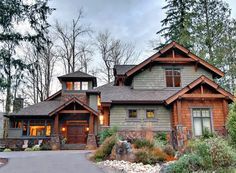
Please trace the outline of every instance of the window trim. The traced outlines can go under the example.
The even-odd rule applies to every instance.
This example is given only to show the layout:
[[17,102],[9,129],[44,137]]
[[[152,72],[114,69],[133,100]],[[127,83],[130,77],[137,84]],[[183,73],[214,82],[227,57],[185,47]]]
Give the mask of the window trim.
[[[164,75],[165,87],[169,89],[182,88],[182,68],[184,67],[181,67],[177,66],[179,67],[173,66],[168,66],[164,67]],[[180,86],[178,87],[172,86],[174,87],[168,87],[167,84],[166,75],[166,71],[167,69],[171,69],[173,73],[174,68],[175,69],[176,69],[180,71]],[[174,78],[172,78],[172,83],[174,83]]]
[[[205,106],[201,107],[194,107],[194,106],[190,108],[191,110],[191,117],[192,131],[192,135],[195,137],[200,137],[195,135],[194,124],[193,110],[196,109],[209,109],[210,113],[210,117],[208,118],[210,118],[211,132],[215,133],[214,132],[214,128],[213,117],[213,112],[212,107],[203,107]],[[202,120],[202,116],[201,114],[201,118]],[[202,124],[202,121],[201,122]]]

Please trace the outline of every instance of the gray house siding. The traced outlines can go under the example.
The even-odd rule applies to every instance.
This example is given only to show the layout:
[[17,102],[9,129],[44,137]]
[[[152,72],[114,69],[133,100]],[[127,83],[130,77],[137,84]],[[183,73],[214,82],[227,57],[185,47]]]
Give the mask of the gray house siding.
[[[150,127],[155,131],[170,131],[171,129],[170,118],[171,114],[171,110],[170,110],[165,107],[161,105],[113,105],[110,110],[110,126],[117,126],[119,129],[124,130],[139,130],[143,128]],[[138,115],[137,119],[134,119],[128,118],[128,110],[131,109],[137,109]],[[146,110],[148,109],[154,109],[155,111],[155,118],[153,119],[147,119],[146,116]]]
[[98,110],[97,103],[97,95],[89,95],[89,106],[93,109],[97,111]]
[[[165,71],[165,66],[160,66],[156,65],[151,68],[151,70],[149,69],[147,69],[140,73],[133,77],[132,87],[135,89],[162,89],[166,88]],[[176,68],[180,68],[181,70],[181,87],[184,87],[198,78],[202,75],[204,75],[209,78],[212,79],[212,74],[209,72],[199,67],[196,72],[194,66],[175,66]]]

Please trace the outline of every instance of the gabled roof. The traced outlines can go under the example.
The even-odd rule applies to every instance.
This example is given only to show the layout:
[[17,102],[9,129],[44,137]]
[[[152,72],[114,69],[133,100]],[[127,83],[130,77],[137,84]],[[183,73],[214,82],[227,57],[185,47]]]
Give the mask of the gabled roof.
[[235,97],[229,92],[225,90],[213,81],[206,77],[206,76],[203,75],[197,79],[179,91],[175,94],[171,96],[165,100],[165,103],[168,105],[175,101],[177,99],[182,96],[189,91],[198,85],[202,83],[206,84],[213,88],[218,92],[223,95],[231,101],[234,101]]
[[75,97],[72,97],[72,98],[65,102],[61,105],[49,113],[49,117],[50,116],[58,112],[64,108],[68,105],[74,102],[75,104],[75,102],[82,106],[82,107],[95,115],[99,116],[97,115],[100,114],[96,111],[92,109],[92,108],[85,104]]
[[137,65],[115,65],[114,68],[114,75],[126,75],[124,74],[132,68],[136,66]]
[[223,77],[224,75],[224,73],[220,70],[207,62],[194,54],[187,49],[181,45],[173,41],[174,42],[172,42],[164,47],[156,53],[138,65],[132,68],[128,71],[126,73],[127,77],[131,76],[132,75],[152,62],[161,62],[165,60],[163,57],[161,59],[161,55],[162,55],[168,51],[175,48],[176,49],[186,54],[188,58],[179,58],[181,59],[175,58],[175,61],[182,61],[195,62],[203,66],[209,70],[218,77]]

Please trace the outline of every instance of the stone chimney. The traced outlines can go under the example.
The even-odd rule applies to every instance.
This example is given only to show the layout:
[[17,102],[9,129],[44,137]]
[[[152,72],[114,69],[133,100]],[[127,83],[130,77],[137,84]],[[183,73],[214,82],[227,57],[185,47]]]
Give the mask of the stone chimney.
[[21,98],[21,95],[18,95],[18,98],[17,96],[13,102],[13,111],[16,112],[20,110],[22,107],[23,109],[24,104],[24,100],[25,99]]

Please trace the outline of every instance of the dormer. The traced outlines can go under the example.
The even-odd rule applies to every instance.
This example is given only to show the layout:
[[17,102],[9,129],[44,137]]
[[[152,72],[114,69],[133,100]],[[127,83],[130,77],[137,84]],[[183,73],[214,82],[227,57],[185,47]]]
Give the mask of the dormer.
[[80,71],[76,71],[72,73],[71,73],[58,77],[62,85],[62,92],[65,93],[70,93],[79,92],[84,93],[89,90],[91,90],[95,87],[97,86],[97,82],[96,77],[90,75]]

